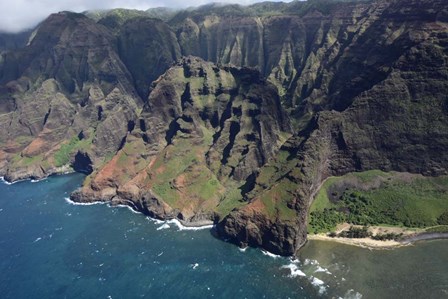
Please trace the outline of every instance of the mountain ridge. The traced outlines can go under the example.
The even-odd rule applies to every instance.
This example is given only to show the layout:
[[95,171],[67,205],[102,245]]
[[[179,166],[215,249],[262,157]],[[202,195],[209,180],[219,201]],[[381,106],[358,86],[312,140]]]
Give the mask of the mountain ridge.
[[227,6],[217,14],[213,5],[196,10],[179,12],[167,22],[139,15],[108,21],[112,13],[95,21],[83,15],[65,12],[53,15],[40,25],[29,45],[22,49],[3,53],[0,62],[0,122],[6,130],[0,133],[0,172],[6,179],[39,178],[71,168],[90,173],[82,187],[71,196],[76,201],[102,200],[118,204],[126,204],[157,218],[176,218],[188,222],[213,221],[220,236],[243,246],[260,246],[277,254],[292,255],[305,243],[309,206],[322,181],[329,176],[374,169],[402,171],[437,176],[446,174],[448,159],[443,150],[448,143],[446,105],[446,95],[448,91],[447,51],[448,7],[440,0],[410,1],[383,1],[354,2],[312,1],[283,4],[265,3],[249,6],[258,16],[233,13],[240,6]]

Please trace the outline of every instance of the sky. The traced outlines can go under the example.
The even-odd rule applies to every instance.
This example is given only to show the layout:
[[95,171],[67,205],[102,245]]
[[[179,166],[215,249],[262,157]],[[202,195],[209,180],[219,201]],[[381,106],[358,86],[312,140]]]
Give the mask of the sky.
[[262,0],[193,0],[188,1],[182,0],[0,0],[0,32],[9,32],[13,33],[32,28],[52,13],[67,10],[77,12],[82,12],[88,10],[120,8],[128,8],[144,10],[154,7],[176,7],[181,8],[189,6],[198,6],[212,2],[231,3],[237,3],[243,5],[251,4],[257,2],[261,2]]

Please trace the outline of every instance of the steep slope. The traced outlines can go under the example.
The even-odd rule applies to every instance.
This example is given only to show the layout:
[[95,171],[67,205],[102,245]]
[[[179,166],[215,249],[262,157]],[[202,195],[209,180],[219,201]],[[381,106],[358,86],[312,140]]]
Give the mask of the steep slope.
[[186,57],[178,62],[154,83],[148,102],[123,147],[107,165],[90,176],[83,188],[72,196],[76,201],[109,200],[116,203],[127,203],[149,214],[163,219],[175,217],[185,221],[214,220],[227,214],[242,198],[245,180],[274,156],[291,131],[289,120],[282,108],[274,86],[265,82],[255,70],[230,67],[219,68],[210,63],[194,57]]
[[135,85],[142,98],[147,98],[151,82],[155,80],[169,68],[174,61],[178,60],[181,56],[180,49],[175,35],[167,24],[159,20],[148,18],[135,18],[125,23],[120,29],[118,36],[118,46],[120,56],[130,71],[133,76]]
[[[400,47],[390,53],[399,55],[379,78],[379,82],[352,98],[345,96],[351,101],[341,101],[338,95],[325,94],[330,100],[320,105],[319,110],[326,107],[338,110],[316,112],[308,125],[285,143],[275,161],[262,168],[254,189],[248,194],[250,204],[230,214],[219,226],[221,234],[241,244],[253,244],[271,248],[278,252],[291,254],[304,243],[306,234],[305,225],[309,206],[322,181],[328,176],[373,169],[404,171],[429,175],[447,174],[447,156],[444,150],[448,140],[447,130],[446,95],[448,91],[447,65],[448,61],[447,36],[447,23],[437,21],[436,14],[423,14],[420,2],[411,2],[404,11],[401,5],[392,5],[383,12],[385,20],[401,23],[405,20],[412,20],[412,24],[405,26],[382,21],[374,23],[369,29],[375,32],[375,43],[387,49],[398,39]],[[282,208],[294,206],[299,216],[287,227],[291,230],[279,229],[278,220],[283,214]],[[342,85],[352,87],[347,91],[352,92],[360,85],[352,86],[353,81],[368,85],[374,82],[363,77],[357,66],[347,62],[346,68],[355,67],[356,77]],[[385,58],[371,55],[363,64],[371,63],[375,67],[388,61],[392,55]],[[341,60],[357,61],[365,54],[351,54],[348,48]],[[360,35],[357,40],[365,40],[354,51],[369,45],[372,41]],[[275,208],[275,213],[258,213],[254,215],[254,210],[260,211],[260,206],[267,210]],[[344,75],[354,74],[349,69]],[[389,29],[400,28],[397,33]],[[385,34],[378,34],[382,28]],[[384,50],[374,52],[380,55]],[[338,106],[332,108],[332,101]],[[338,77],[330,77],[336,81]]]
[[444,150],[448,145],[447,95],[448,91],[448,6],[443,0],[344,1],[317,0],[308,2],[264,3],[248,6],[214,4],[179,12],[166,23],[137,12],[130,14],[117,11],[94,21],[82,15],[67,13],[54,14],[40,26],[30,44],[21,50],[2,54],[0,61],[0,124],[7,129],[0,132],[0,174],[11,180],[30,177],[40,177],[69,168],[90,173],[81,189],[72,194],[73,200],[86,201],[98,200],[130,205],[143,212],[159,218],[177,218],[186,222],[213,221],[220,236],[242,246],[261,246],[275,253],[286,255],[294,254],[305,242],[308,209],[323,180],[329,176],[374,169],[402,171],[437,176],[447,173],[448,158]]
[[127,122],[135,118],[137,110],[143,105],[134,88],[131,76],[117,54],[115,38],[103,27],[80,14],[60,13],[51,16],[42,24],[28,46],[18,51],[4,53],[0,69],[1,95],[0,108],[1,114],[0,121],[2,129],[0,133],[2,164],[0,173],[10,180],[20,179],[29,177],[38,178],[66,168],[78,150],[82,152],[78,157],[90,164],[101,164],[104,158],[115,153],[127,131]]

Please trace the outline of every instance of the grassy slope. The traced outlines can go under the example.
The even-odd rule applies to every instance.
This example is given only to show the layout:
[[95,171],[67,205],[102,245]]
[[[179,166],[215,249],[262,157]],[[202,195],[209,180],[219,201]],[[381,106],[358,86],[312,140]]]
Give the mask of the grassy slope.
[[[310,209],[308,229],[310,233],[325,232],[334,229],[336,223],[345,222],[362,225],[375,224],[411,227],[428,227],[437,225],[442,214],[448,211],[448,176],[436,177],[426,177],[410,175],[405,178],[397,173],[386,173],[379,171],[370,171],[359,173],[354,173],[339,177],[333,177],[327,180],[317,195]],[[335,185],[344,186],[344,182],[353,182],[345,185],[340,194],[336,195],[339,199],[331,201],[329,196],[336,191]]]

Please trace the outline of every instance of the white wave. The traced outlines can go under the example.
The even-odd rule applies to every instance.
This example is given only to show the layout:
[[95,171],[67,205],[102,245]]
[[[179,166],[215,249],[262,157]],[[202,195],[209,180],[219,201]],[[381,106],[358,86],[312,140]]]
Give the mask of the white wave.
[[11,182],[6,181],[3,176],[1,178],[0,176],[0,181],[7,185],[12,185],[19,182],[26,181],[23,179],[24,180],[19,180]]
[[45,180],[49,177],[45,177],[41,179],[31,179],[31,183],[37,183]]
[[326,286],[324,286],[324,281],[321,280],[315,277],[311,276],[311,284],[319,288],[319,294],[322,295],[326,290]]
[[40,237],[39,237],[37,238],[36,239],[33,243],[35,243],[43,239]]
[[243,248],[239,247],[238,248],[239,251],[241,252],[245,252],[247,250],[248,246],[247,246]]
[[196,230],[209,229],[213,228],[213,225],[195,226],[185,226],[181,224],[179,220],[175,219],[172,219],[165,222],[168,224],[173,224],[177,226],[178,228],[178,230]]
[[274,258],[274,259],[282,257],[279,255],[277,255],[270,252],[266,250],[261,250],[264,255]]
[[304,264],[305,265],[319,265],[318,261],[316,260],[305,259]]
[[321,280],[315,277],[312,277],[312,279],[311,283],[316,286],[319,286],[324,284],[324,281]]
[[123,204],[118,204],[120,205],[110,206],[113,207],[118,207],[125,208],[129,209],[132,213],[137,214],[142,214],[142,213],[132,208],[131,206]]
[[0,178],[0,182],[1,182],[7,185],[12,185],[16,183],[21,182],[28,181],[28,180],[32,183],[35,183],[43,181],[49,178],[47,177],[45,177],[41,179],[23,179],[17,180],[12,182],[6,181],[2,175]]
[[2,210],[4,209],[0,209],[0,212],[4,211]]
[[333,273],[329,272],[329,270],[320,266],[319,265],[315,271],[314,271],[315,273],[320,272],[322,272],[330,275]]
[[300,270],[299,271],[298,265],[294,263],[290,263],[290,264],[282,266],[281,268],[288,269],[290,270],[291,274],[290,273],[289,277],[298,277],[296,276],[306,277],[306,274]]
[[105,202],[98,201],[92,202],[76,202],[71,200],[70,198],[66,197],[64,198],[67,203],[73,205],[87,206],[101,204],[105,204]]
[[148,215],[146,218],[146,219],[155,223],[156,224],[161,224],[165,223],[165,221],[149,217]]
[[347,291],[343,298],[346,299],[360,299],[364,296],[360,293],[355,291],[356,290],[351,289]]
[[163,255],[165,253],[163,251],[157,255],[159,257]]
[[165,223],[164,224],[157,228],[157,230],[168,229],[170,228],[169,224]]

